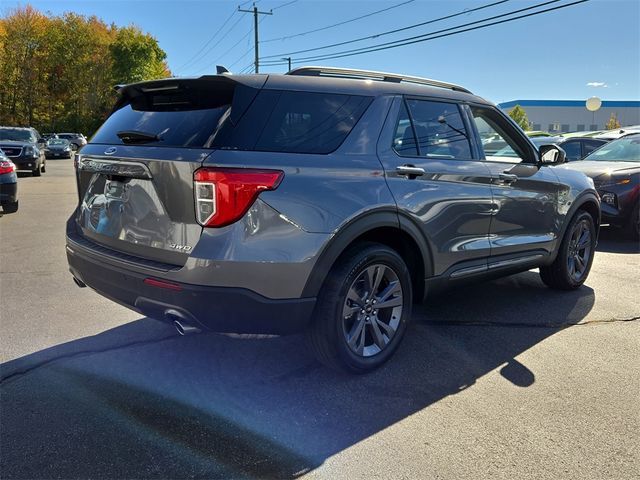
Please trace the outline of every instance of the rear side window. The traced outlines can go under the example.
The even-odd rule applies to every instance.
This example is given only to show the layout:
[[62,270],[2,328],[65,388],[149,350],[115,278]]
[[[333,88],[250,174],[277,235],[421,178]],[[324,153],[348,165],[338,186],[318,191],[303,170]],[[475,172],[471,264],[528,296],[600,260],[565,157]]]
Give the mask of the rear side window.
[[415,155],[446,159],[472,159],[468,134],[457,104],[451,103],[411,99],[406,101],[407,109],[404,105],[401,110],[396,130],[396,136],[394,142],[394,148],[401,155]]
[[214,148],[296,153],[327,154],[337,149],[349,134],[371,102],[371,98],[362,96],[290,91],[263,90],[257,96],[254,102],[237,125],[226,124],[214,141]]

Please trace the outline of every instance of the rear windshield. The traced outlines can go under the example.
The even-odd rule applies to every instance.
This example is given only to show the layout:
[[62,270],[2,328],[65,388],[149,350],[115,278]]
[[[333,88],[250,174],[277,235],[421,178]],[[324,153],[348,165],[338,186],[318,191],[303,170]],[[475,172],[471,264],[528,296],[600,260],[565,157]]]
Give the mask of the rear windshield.
[[146,135],[142,142],[138,134],[136,144],[170,147],[207,148],[302,153],[328,153],[334,151],[343,142],[371,102],[371,97],[348,95],[268,90],[258,90],[237,84],[233,84],[200,86],[164,92],[141,93],[122,102],[93,137],[91,143],[122,144],[122,132],[135,132]]

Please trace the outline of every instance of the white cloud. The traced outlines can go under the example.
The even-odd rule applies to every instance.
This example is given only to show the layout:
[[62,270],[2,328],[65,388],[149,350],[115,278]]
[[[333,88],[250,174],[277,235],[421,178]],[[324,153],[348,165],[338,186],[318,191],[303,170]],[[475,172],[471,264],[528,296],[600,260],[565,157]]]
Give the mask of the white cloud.
[[606,88],[609,86],[604,82],[589,82],[585,85],[591,87],[599,87]]

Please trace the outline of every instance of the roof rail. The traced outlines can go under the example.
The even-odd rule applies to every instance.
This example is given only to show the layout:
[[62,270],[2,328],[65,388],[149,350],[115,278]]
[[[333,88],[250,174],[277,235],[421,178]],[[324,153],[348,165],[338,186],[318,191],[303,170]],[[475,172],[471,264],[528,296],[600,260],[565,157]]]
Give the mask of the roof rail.
[[288,75],[315,76],[322,76],[383,81],[388,82],[399,83],[404,82],[450,89],[471,94],[469,90],[461,86],[437,80],[419,77],[367,70],[352,69],[333,67],[311,66],[305,66],[296,68],[286,73]]

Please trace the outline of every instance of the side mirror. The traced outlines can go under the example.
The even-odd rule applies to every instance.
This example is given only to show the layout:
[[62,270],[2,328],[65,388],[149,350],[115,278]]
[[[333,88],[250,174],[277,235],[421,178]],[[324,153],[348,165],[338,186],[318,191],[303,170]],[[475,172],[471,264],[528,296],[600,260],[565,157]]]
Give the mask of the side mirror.
[[564,163],[566,160],[566,154],[564,150],[558,146],[553,144],[546,144],[539,147],[539,152],[540,164],[547,165],[555,165]]

